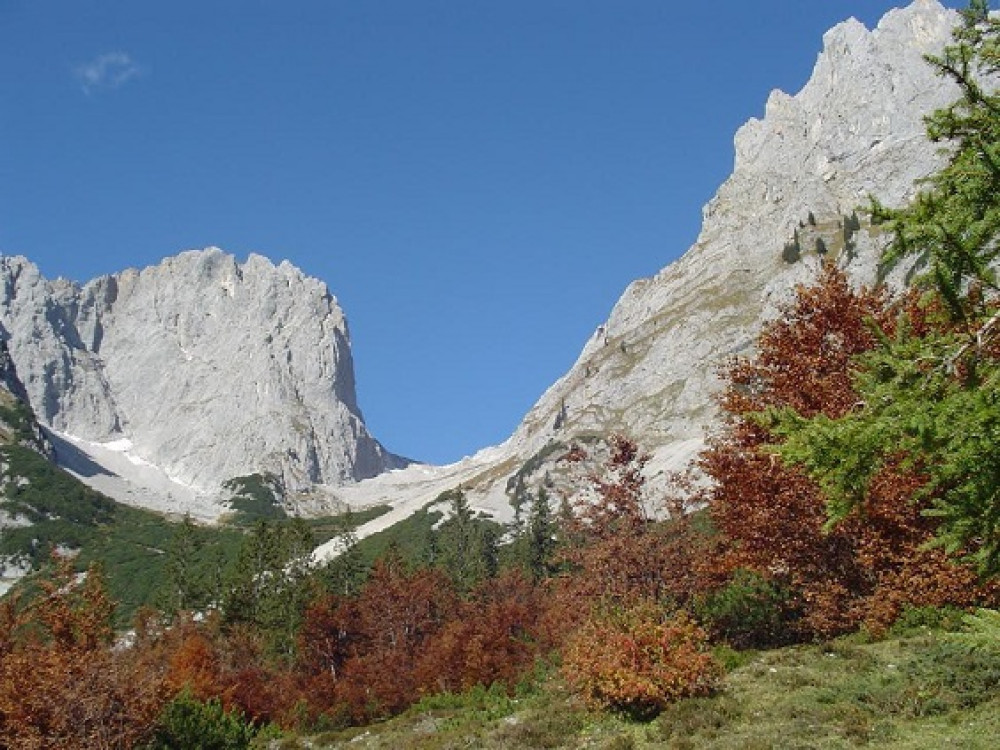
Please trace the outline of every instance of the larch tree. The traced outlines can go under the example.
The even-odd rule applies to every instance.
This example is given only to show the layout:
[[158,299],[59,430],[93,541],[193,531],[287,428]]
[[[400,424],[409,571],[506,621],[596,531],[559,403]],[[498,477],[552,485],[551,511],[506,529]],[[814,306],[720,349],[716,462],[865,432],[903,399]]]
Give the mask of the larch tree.
[[858,402],[847,414],[812,417],[787,410],[772,415],[772,429],[783,438],[782,456],[820,483],[827,500],[831,526],[841,522],[871,498],[881,472],[896,467],[924,477],[912,500],[926,505],[925,514],[937,520],[936,541],[948,554],[974,560],[983,575],[1000,573],[1000,330],[1000,290],[995,273],[1000,256],[1000,93],[996,87],[1000,70],[1000,19],[989,15],[987,2],[971,2],[949,45],[942,54],[927,60],[959,89],[956,101],[926,117],[928,138],[948,146],[951,153],[945,166],[928,178],[913,204],[891,211],[873,199],[873,221],[887,223],[894,235],[882,261],[888,266],[913,257],[927,269],[917,284],[928,290],[915,309],[911,308],[891,335],[879,335],[878,347],[856,360],[854,382]]

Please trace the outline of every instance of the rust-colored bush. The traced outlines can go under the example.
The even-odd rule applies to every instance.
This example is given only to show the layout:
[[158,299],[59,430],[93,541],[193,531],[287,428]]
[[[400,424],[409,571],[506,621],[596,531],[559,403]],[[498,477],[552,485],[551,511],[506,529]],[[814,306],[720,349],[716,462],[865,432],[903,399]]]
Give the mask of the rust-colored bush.
[[712,692],[721,677],[721,669],[707,650],[707,640],[703,631],[682,613],[664,621],[657,609],[650,605],[640,605],[624,611],[600,614],[589,619],[570,639],[563,653],[563,673],[568,681],[592,707],[617,710],[638,717],[649,717],[658,713],[668,704],[681,698],[705,695]]
[[168,696],[162,669],[141,641],[128,648],[113,648],[110,622],[113,608],[98,570],[92,567],[82,581],[77,578],[68,561],[56,560],[54,578],[40,583],[41,593],[27,604],[16,598],[4,603],[0,635],[0,746],[11,748],[130,748],[148,737]]

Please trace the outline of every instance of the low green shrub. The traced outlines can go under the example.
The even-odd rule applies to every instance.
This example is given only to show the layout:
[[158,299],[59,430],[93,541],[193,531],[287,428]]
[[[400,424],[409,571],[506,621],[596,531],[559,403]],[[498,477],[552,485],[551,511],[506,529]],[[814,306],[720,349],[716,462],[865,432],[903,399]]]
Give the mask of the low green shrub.
[[965,613],[961,608],[947,606],[943,607],[930,606],[914,607],[910,606],[904,609],[890,629],[890,635],[899,636],[922,630],[932,630],[955,631],[961,627]]
[[739,570],[725,587],[696,599],[693,607],[695,615],[705,626],[714,638],[724,640],[735,648],[766,648],[791,643],[795,638],[793,628],[795,617],[789,592],[784,588],[753,571]]
[[153,740],[147,745],[146,750],[186,750],[193,747],[202,750],[242,750],[249,747],[260,731],[239,712],[226,711],[218,699],[202,701],[196,699],[186,689],[172,700],[162,712]]

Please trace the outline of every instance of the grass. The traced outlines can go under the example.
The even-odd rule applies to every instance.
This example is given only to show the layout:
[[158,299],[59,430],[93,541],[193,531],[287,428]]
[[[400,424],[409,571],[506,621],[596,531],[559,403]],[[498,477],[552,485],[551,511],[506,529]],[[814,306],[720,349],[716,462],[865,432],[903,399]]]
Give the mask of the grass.
[[585,711],[553,672],[510,695],[498,689],[427,698],[399,717],[379,724],[283,741],[283,748],[381,748],[433,750],[472,747],[494,750],[520,748],[599,748],[610,750],[649,748],[736,750],[772,749],[895,748],[902,750],[948,747],[974,749],[995,747],[1000,725],[1000,640],[974,649],[958,634],[919,628],[905,635],[869,644],[856,635],[821,645],[795,646],[761,652],[741,652],[717,696],[680,701],[649,723],[631,722],[616,716]]
[[[41,568],[48,560],[53,548],[78,551],[77,565],[82,569],[92,563],[100,563],[111,595],[118,603],[119,624],[126,624],[140,605],[155,603],[158,591],[165,585],[167,551],[179,525],[158,514],[122,505],[91,489],[35,451],[14,442],[0,446],[0,454],[9,469],[0,504],[7,511],[29,519],[33,525],[6,529],[0,535],[0,554],[27,557],[35,569]],[[207,553],[194,562],[207,570],[218,568],[220,561],[233,558],[243,535],[238,531],[221,528],[200,528],[195,530]],[[17,430],[23,432],[27,423],[22,419]],[[13,422],[6,413],[8,425]]]
[[9,444],[0,448],[5,463],[10,466],[9,477],[3,488],[2,506],[11,512],[25,517],[36,524],[57,518],[79,525],[92,526],[109,521],[113,514],[114,503],[103,495],[87,487],[66,472],[54,466],[48,459],[31,449],[18,444]]

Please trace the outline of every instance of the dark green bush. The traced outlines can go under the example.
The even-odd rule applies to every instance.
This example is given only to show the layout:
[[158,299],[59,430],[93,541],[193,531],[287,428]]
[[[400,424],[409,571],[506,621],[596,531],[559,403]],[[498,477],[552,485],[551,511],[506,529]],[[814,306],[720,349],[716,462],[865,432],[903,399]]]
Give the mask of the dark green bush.
[[223,487],[233,493],[229,503],[236,513],[234,520],[237,524],[250,525],[257,520],[276,520],[288,517],[280,504],[284,493],[280,477],[269,473],[257,473],[246,476],[238,477],[225,481]]
[[920,607],[908,607],[903,611],[890,630],[891,635],[904,635],[913,631],[926,629],[952,631],[960,629],[965,613],[961,608],[947,606],[943,607],[927,606]]
[[259,731],[238,712],[227,712],[216,698],[206,702],[195,699],[188,690],[184,690],[166,706],[161,716],[152,742],[147,746],[147,750],[186,750],[193,747],[202,750],[240,750],[248,747]]
[[784,588],[753,571],[741,570],[735,573],[731,581],[723,588],[698,598],[694,604],[694,613],[705,625],[714,638],[723,639],[735,648],[760,648],[785,644],[795,640],[792,627],[795,617],[789,592]]

